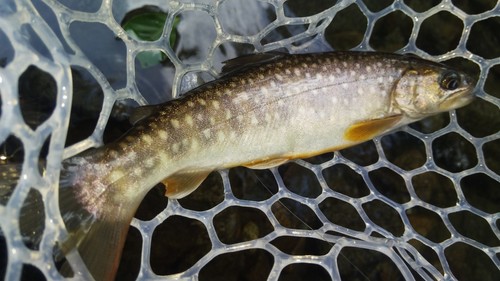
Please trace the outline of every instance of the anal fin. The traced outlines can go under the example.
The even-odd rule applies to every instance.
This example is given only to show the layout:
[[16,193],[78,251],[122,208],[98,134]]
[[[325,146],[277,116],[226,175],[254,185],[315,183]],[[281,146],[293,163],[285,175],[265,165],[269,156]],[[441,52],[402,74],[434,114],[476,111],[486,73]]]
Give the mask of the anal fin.
[[212,171],[197,171],[193,172],[180,172],[172,175],[162,181],[166,188],[165,196],[169,198],[175,199],[179,199],[184,197],[188,195],[198,188],[211,172]]
[[384,118],[362,121],[354,124],[347,129],[344,134],[344,139],[351,141],[360,142],[369,140],[391,129],[402,119],[402,115],[395,115]]
[[275,167],[280,165],[290,160],[288,159],[290,158],[274,158],[270,159],[254,161],[241,165],[243,166],[252,169],[267,169]]

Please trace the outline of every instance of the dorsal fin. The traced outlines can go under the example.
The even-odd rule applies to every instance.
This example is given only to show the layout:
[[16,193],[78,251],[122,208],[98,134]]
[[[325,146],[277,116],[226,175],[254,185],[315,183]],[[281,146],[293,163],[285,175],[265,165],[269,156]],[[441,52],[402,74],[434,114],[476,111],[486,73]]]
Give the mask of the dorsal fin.
[[132,112],[129,118],[129,122],[133,125],[134,125],[138,122],[150,116],[158,110],[160,106],[158,105],[145,105],[147,106],[143,106],[135,108]]
[[223,66],[221,71],[221,75],[223,76],[255,66],[261,65],[273,61],[287,55],[285,53],[275,52],[268,52],[266,53],[261,53],[245,55],[228,60],[223,62]]

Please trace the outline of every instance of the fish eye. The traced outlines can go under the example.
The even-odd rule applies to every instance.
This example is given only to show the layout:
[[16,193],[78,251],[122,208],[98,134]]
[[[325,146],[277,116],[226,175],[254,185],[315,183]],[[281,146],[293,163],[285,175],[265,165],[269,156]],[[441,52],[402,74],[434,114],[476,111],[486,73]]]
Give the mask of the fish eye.
[[460,76],[455,72],[447,72],[441,77],[440,86],[442,89],[449,90],[454,90],[458,88],[460,84]]

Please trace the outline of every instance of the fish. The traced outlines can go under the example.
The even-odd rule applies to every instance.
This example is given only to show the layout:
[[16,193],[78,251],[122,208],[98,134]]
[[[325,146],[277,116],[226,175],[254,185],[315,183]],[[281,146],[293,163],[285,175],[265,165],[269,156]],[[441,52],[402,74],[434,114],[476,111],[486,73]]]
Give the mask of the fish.
[[311,54],[291,54],[268,53],[245,56],[225,62],[222,77],[192,90],[182,98],[161,104],[140,107],[129,117],[134,126],[118,140],[62,161],[59,196],[61,213],[69,235],[59,245],[61,255],[77,250],[95,280],[114,280],[128,228],[138,206],[148,191],[160,182],[165,185],[165,196],[174,199],[185,197],[195,190],[212,171],[241,166],[256,169],[266,169],[278,166],[290,160],[309,157],[346,148],[372,139],[397,128],[435,114],[466,106],[474,99],[475,80],[461,71],[413,56],[372,52],[331,52]]

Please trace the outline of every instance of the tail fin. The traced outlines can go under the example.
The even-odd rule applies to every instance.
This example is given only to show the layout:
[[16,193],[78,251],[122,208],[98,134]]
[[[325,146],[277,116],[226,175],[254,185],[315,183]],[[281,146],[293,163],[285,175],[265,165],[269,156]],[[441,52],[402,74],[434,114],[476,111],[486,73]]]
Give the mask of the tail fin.
[[[115,191],[112,186],[108,186],[104,192],[100,193],[98,198],[92,198],[92,200],[102,202],[101,206],[107,206],[97,213],[88,208],[81,199],[82,193],[88,191],[94,195],[92,183],[84,181],[78,181],[76,175],[82,168],[70,162],[65,162],[61,171],[59,194],[59,207],[68,235],[64,241],[60,241],[54,253],[56,261],[61,261],[68,254],[74,250],[78,251],[87,268],[96,281],[113,280],[117,271],[128,228],[136,208],[128,202],[117,204],[112,199]],[[44,210],[43,202],[39,196],[28,196],[22,207],[26,211],[21,211],[20,220],[21,233],[25,233],[26,245],[39,245],[44,228],[43,219],[37,210]],[[0,200],[8,201],[18,182],[22,166],[18,164],[0,165],[0,175],[4,175],[0,180]],[[63,276],[69,277],[73,271],[70,264],[65,260],[60,271]],[[85,187],[79,186],[86,183]],[[139,197],[137,204],[141,202]],[[7,173],[12,176],[6,177]]]
[[[80,183],[74,181],[75,171],[80,169],[68,168],[66,165],[61,172],[61,178],[59,194],[60,208],[61,214],[66,225],[69,237],[60,244],[60,255],[64,255],[76,249],[85,263],[85,265],[96,281],[107,280],[113,280],[117,271],[128,228],[136,208],[133,205],[125,203],[116,205],[113,200],[108,200],[113,197],[113,186],[107,186],[105,191],[100,194],[98,198],[93,198],[92,202],[98,201],[103,203],[99,212],[93,212],[88,206],[84,206],[90,202],[82,202],[81,198],[82,196],[81,192],[86,192],[85,188],[97,188],[90,185],[86,187],[78,186]],[[68,264],[64,264],[60,272],[65,275],[70,272]]]

